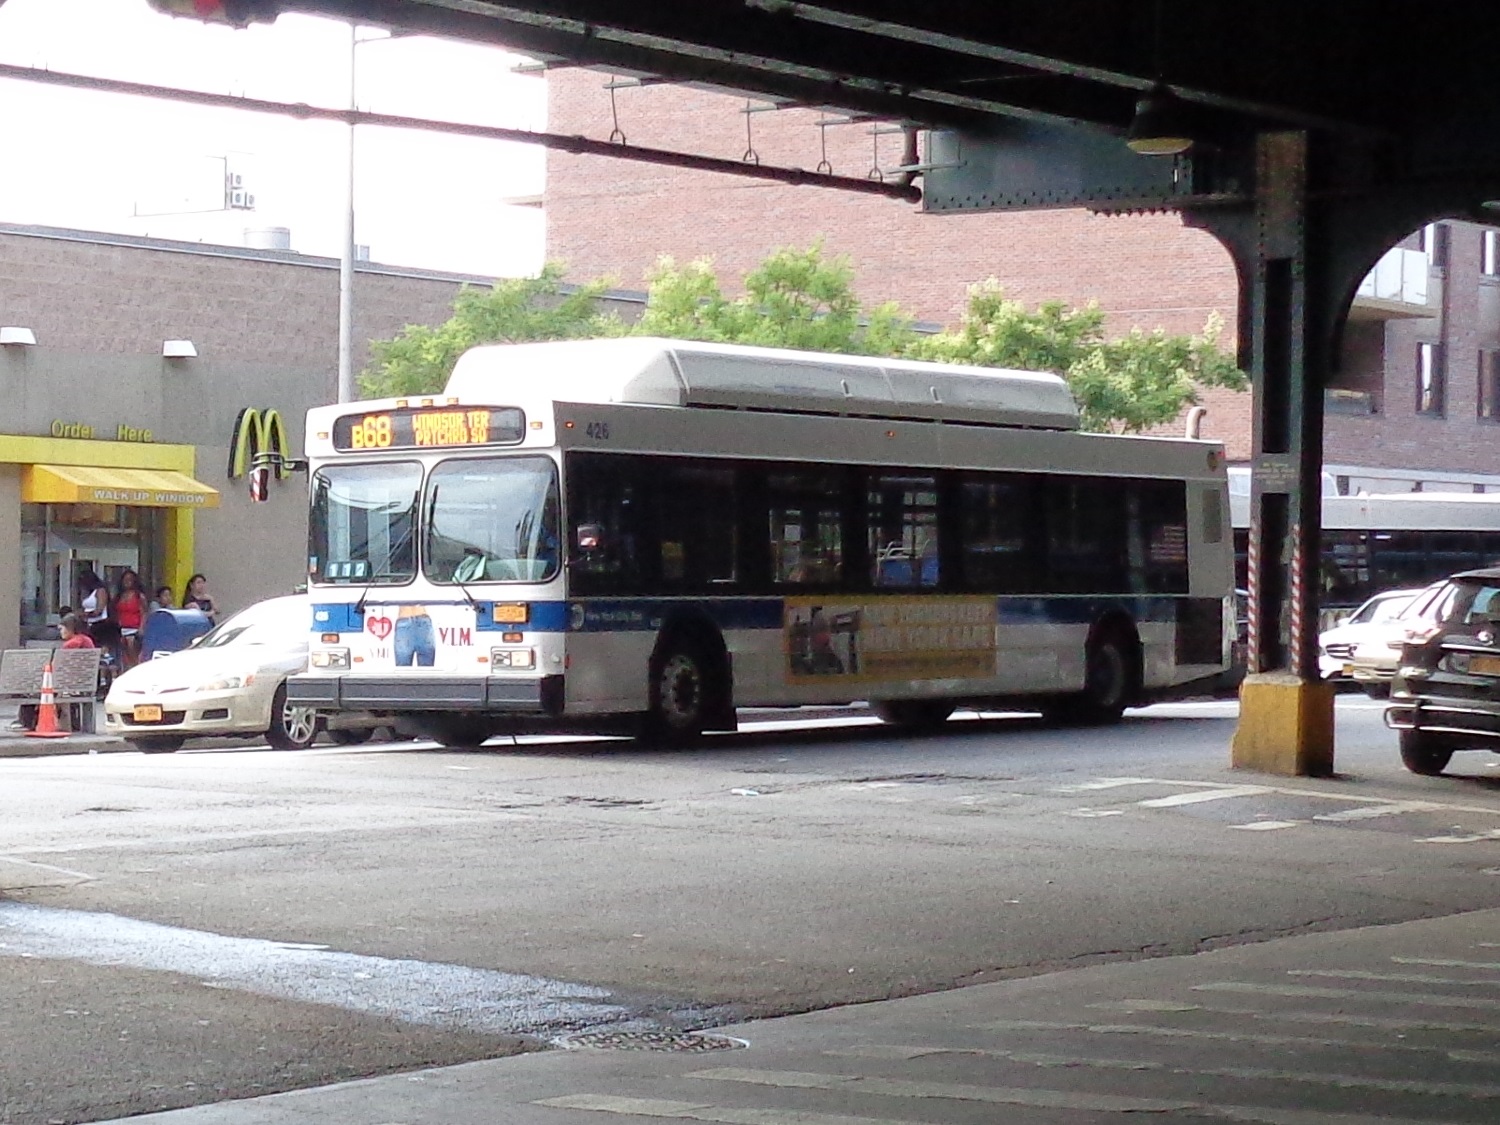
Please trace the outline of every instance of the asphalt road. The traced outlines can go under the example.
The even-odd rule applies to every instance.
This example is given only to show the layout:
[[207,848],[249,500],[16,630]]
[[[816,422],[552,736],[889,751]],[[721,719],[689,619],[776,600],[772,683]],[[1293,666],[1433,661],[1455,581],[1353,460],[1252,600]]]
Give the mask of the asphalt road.
[[582,1028],[698,1027],[1038,972],[1500,905],[1500,755],[1460,755],[1443,779],[1405,774],[1375,704],[1354,695],[1339,700],[1339,779],[1285,781],[1228,770],[1233,704],[1188,704],[1133,713],[1118,728],[1074,731],[1016,718],[953,722],[941,736],[916,739],[855,722],[792,731],[768,723],[689,752],[647,753],[621,742],[554,740],[461,753],[400,744],[286,754],[255,749],[0,760],[0,1052],[0,1120],[17,1123],[90,1120],[519,1050]]

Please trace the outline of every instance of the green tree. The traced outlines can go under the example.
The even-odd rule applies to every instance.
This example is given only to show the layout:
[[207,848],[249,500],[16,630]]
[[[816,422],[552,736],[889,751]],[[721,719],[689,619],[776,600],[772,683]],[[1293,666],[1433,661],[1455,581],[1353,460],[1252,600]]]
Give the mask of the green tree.
[[610,284],[604,278],[564,292],[564,266],[550,262],[536,278],[499,280],[491,289],[466,287],[455,297],[452,316],[440,326],[409,325],[392,340],[371,342],[372,362],[359,378],[363,395],[374,398],[437,393],[442,390],[459,356],[473,346],[486,343],[558,340],[620,335],[625,329],[617,317],[600,309],[599,300]]
[[775,251],[745,277],[743,296],[726,299],[709,259],[702,259],[681,267],[669,257],[660,258],[650,275],[646,309],[632,334],[853,354],[893,355],[902,353],[917,338],[910,321],[893,302],[864,313],[853,288],[853,269],[848,257],[824,258],[821,242],[804,249],[786,248]]
[[1173,421],[1184,408],[1197,402],[1201,387],[1217,386],[1243,391],[1249,381],[1218,345],[1223,319],[1213,313],[1198,336],[1171,335],[1160,329],[1149,332],[1136,328],[1120,339],[1106,339],[1103,312],[1093,303],[1078,309],[1059,302],[1047,302],[1032,311],[1005,297],[999,283],[993,279],[972,287],[966,309],[957,328],[920,339],[905,353],[913,357],[962,364],[1052,371],[1065,377],[1080,407],[1083,428],[1096,431],[1139,432]]
[[970,365],[1052,371],[1065,376],[1080,406],[1083,427],[1096,431],[1138,432],[1173,421],[1208,385],[1244,390],[1249,382],[1218,346],[1223,321],[1212,315],[1200,336],[1186,336],[1136,329],[1116,340],[1106,338],[1104,313],[1093,303],[1080,308],[1049,301],[1032,310],[1006,297],[995,279],[973,286],[958,326],[936,334],[917,333],[910,317],[892,302],[864,311],[853,288],[853,268],[846,257],[825,258],[821,242],[803,249],[785,248],[774,252],[745,277],[742,296],[727,298],[708,259],[682,265],[662,257],[650,275],[646,307],[638,323],[628,326],[599,306],[609,283],[601,278],[564,294],[562,265],[550,263],[537,278],[500,281],[492,288],[460,291],[451,318],[439,327],[409,326],[395,339],[372,344],[374,360],[361,379],[362,391],[372,397],[436,393],[442,389],[459,355],[476,344],[581,338],[632,334],[854,354],[896,356]]

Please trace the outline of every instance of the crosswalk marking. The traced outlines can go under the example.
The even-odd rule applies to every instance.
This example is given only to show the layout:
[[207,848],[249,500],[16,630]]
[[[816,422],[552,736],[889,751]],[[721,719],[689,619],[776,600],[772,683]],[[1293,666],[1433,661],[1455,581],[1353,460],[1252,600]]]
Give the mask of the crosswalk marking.
[[1268,787],[1252,785],[1244,785],[1222,788],[1175,794],[1166,797],[1142,800],[1136,803],[1141,807],[1150,808],[1166,808],[1264,794],[1272,791]]
[[720,1125],[923,1125],[919,1122],[768,1108],[741,1108],[716,1106],[711,1104],[606,1095],[581,1094],[539,1100],[533,1104],[548,1107],[636,1116],[710,1122]]
[[1313,820],[1325,822],[1350,822],[1408,813],[1440,810],[1442,806],[1434,802],[1418,801],[1398,801],[1386,804],[1361,806],[1313,816]]
[[1200,1004],[1184,1004],[1173,1002],[1137,999],[1089,1004],[1088,1007],[1099,1010],[1175,1014],[1198,1012],[1213,1015],[1222,1015],[1270,1023],[1287,1023],[1323,1026],[1335,1025],[1397,1031],[1425,1031],[1494,1034],[1494,1024],[1421,1019],[1303,1011],[1269,1010]]
[[1195,991],[1251,993],[1272,996],[1339,999],[1359,998],[1369,1001],[1427,1006],[1485,1009],[1500,1009],[1500,1000],[1403,992],[1390,992],[1227,981],[1206,983],[1192,986]]
[[1419,843],[1446,844],[1464,844],[1500,840],[1500,829],[1480,833],[1443,835],[1419,839]]
[[[1443,1047],[1391,1042],[1364,1042],[1351,1039],[1159,1026],[1152,1024],[1101,1024],[1016,1020],[1001,1020],[977,1026],[979,1030],[996,1032],[1015,1031],[1057,1031],[1080,1032],[1096,1035],[1140,1036],[1147,1038],[1175,1038],[1273,1046],[1291,1046],[1437,1055],[1455,1058],[1462,1053],[1464,1061],[1500,1064],[1500,1053],[1467,1051],[1456,1052]],[[916,1058],[939,1050],[933,1048],[869,1047],[827,1052],[838,1056],[846,1053],[868,1057]],[[865,1051],[894,1052],[889,1055],[873,1054],[865,1056]],[[893,1053],[901,1051],[917,1052],[905,1055]]]
[[1500,962],[1487,961],[1481,962],[1456,959],[1432,958],[1420,958],[1393,956],[1391,959],[1393,963],[1439,967],[1469,968],[1492,971],[1500,970]]
[[1266,820],[1228,826],[1233,829],[1251,831],[1268,831],[1298,827],[1307,822],[1298,820]]
[[865,1093],[879,1096],[925,1099],[953,1100],[1047,1108],[1118,1112],[1164,1113],[1193,1110],[1197,1104],[1189,1100],[1165,1099],[1082,1093],[1026,1087],[998,1087],[890,1079],[864,1076],[730,1068],[713,1068],[689,1073],[686,1077],[766,1086]]
[[[1042,1067],[1086,1068],[1108,1070],[1147,1071],[1185,1076],[1201,1076],[1259,1081],[1264,1080],[1426,1095],[1454,1096],[1475,1099],[1500,1098],[1500,1084],[1438,1082],[1255,1067],[1185,1067],[1165,1062],[1136,1059],[1104,1058],[1072,1054],[980,1048],[957,1048],[949,1052],[975,1055]],[[921,1057],[922,1048],[891,1048],[898,1052],[918,1052],[897,1056],[905,1058]],[[1307,1043],[1311,1041],[1285,1037],[1259,1037],[1294,1043]],[[1227,1040],[1231,1035],[1205,1036]],[[1369,1049],[1380,1049],[1377,1045],[1368,1044]],[[843,1053],[846,1058],[858,1051]],[[887,1048],[876,1048],[878,1053]]]
[[1105,777],[1086,782],[1070,784],[1053,788],[1052,792],[1065,793],[1076,793],[1155,784],[1174,784],[1170,782],[1160,782],[1154,779],[1134,777]]
[[1478,986],[1500,986],[1500,980],[1470,979],[1434,976],[1429,974],[1407,973],[1388,973],[1365,970],[1288,970],[1288,975],[1294,976],[1425,984]]
[[[656,1118],[709,1122],[718,1125],[924,1125],[905,1117],[899,1120],[771,1108],[733,1108],[700,1103],[605,1095],[578,1094],[538,1100],[535,1105],[568,1110],[588,1111]],[[1354,1113],[1344,1113],[1272,1107],[1186,1103],[1170,1103],[1173,1108],[1163,1111],[1147,1109],[1143,1112],[1178,1112],[1191,1117],[1256,1125],[1434,1125],[1429,1121]],[[1132,1105],[1109,1107],[1119,1112],[1138,1112]],[[1083,1108],[1051,1102],[1040,1108]],[[1148,1099],[1115,1099],[1126,1103],[1142,1102]],[[1060,1095],[1058,1091],[1029,1091],[1033,1093]]]

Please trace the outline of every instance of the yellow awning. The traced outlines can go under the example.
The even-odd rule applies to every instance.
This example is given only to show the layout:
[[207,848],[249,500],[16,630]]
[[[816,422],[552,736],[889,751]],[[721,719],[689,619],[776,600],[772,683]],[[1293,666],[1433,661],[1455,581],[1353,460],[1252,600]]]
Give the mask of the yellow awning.
[[98,503],[134,506],[195,508],[217,507],[220,499],[218,491],[181,472],[172,470],[36,464],[22,469],[21,500],[32,503]]

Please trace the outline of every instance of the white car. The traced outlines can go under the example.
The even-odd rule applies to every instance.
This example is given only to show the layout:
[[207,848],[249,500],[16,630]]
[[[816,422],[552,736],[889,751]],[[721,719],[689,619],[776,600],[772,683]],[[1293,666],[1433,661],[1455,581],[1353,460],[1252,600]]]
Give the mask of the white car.
[[1321,633],[1319,639],[1319,659],[1320,673],[1324,679],[1350,679],[1351,661],[1355,647],[1362,641],[1378,635],[1383,638],[1388,631],[1386,627],[1422,590],[1413,588],[1385,591],[1371,597],[1337,625]]
[[1389,694],[1391,682],[1399,665],[1403,647],[1409,637],[1426,635],[1431,624],[1445,615],[1451,603],[1457,587],[1446,578],[1427,587],[1410,600],[1397,616],[1387,621],[1356,644],[1348,662],[1351,678],[1372,698],[1386,698]]
[[[116,677],[104,702],[106,732],[119,735],[146,753],[178,751],[190,736],[263,736],[276,749],[302,749],[311,745],[324,724],[312,708],[287,706],[284,685],[285,677],[306,667],[311,620],[310,602],[304,594],[264,600],[232,616],[181,651],[141,663]],[[360,726],[328,733],[340,743],[362,742],[370,737],[370,727]]]

